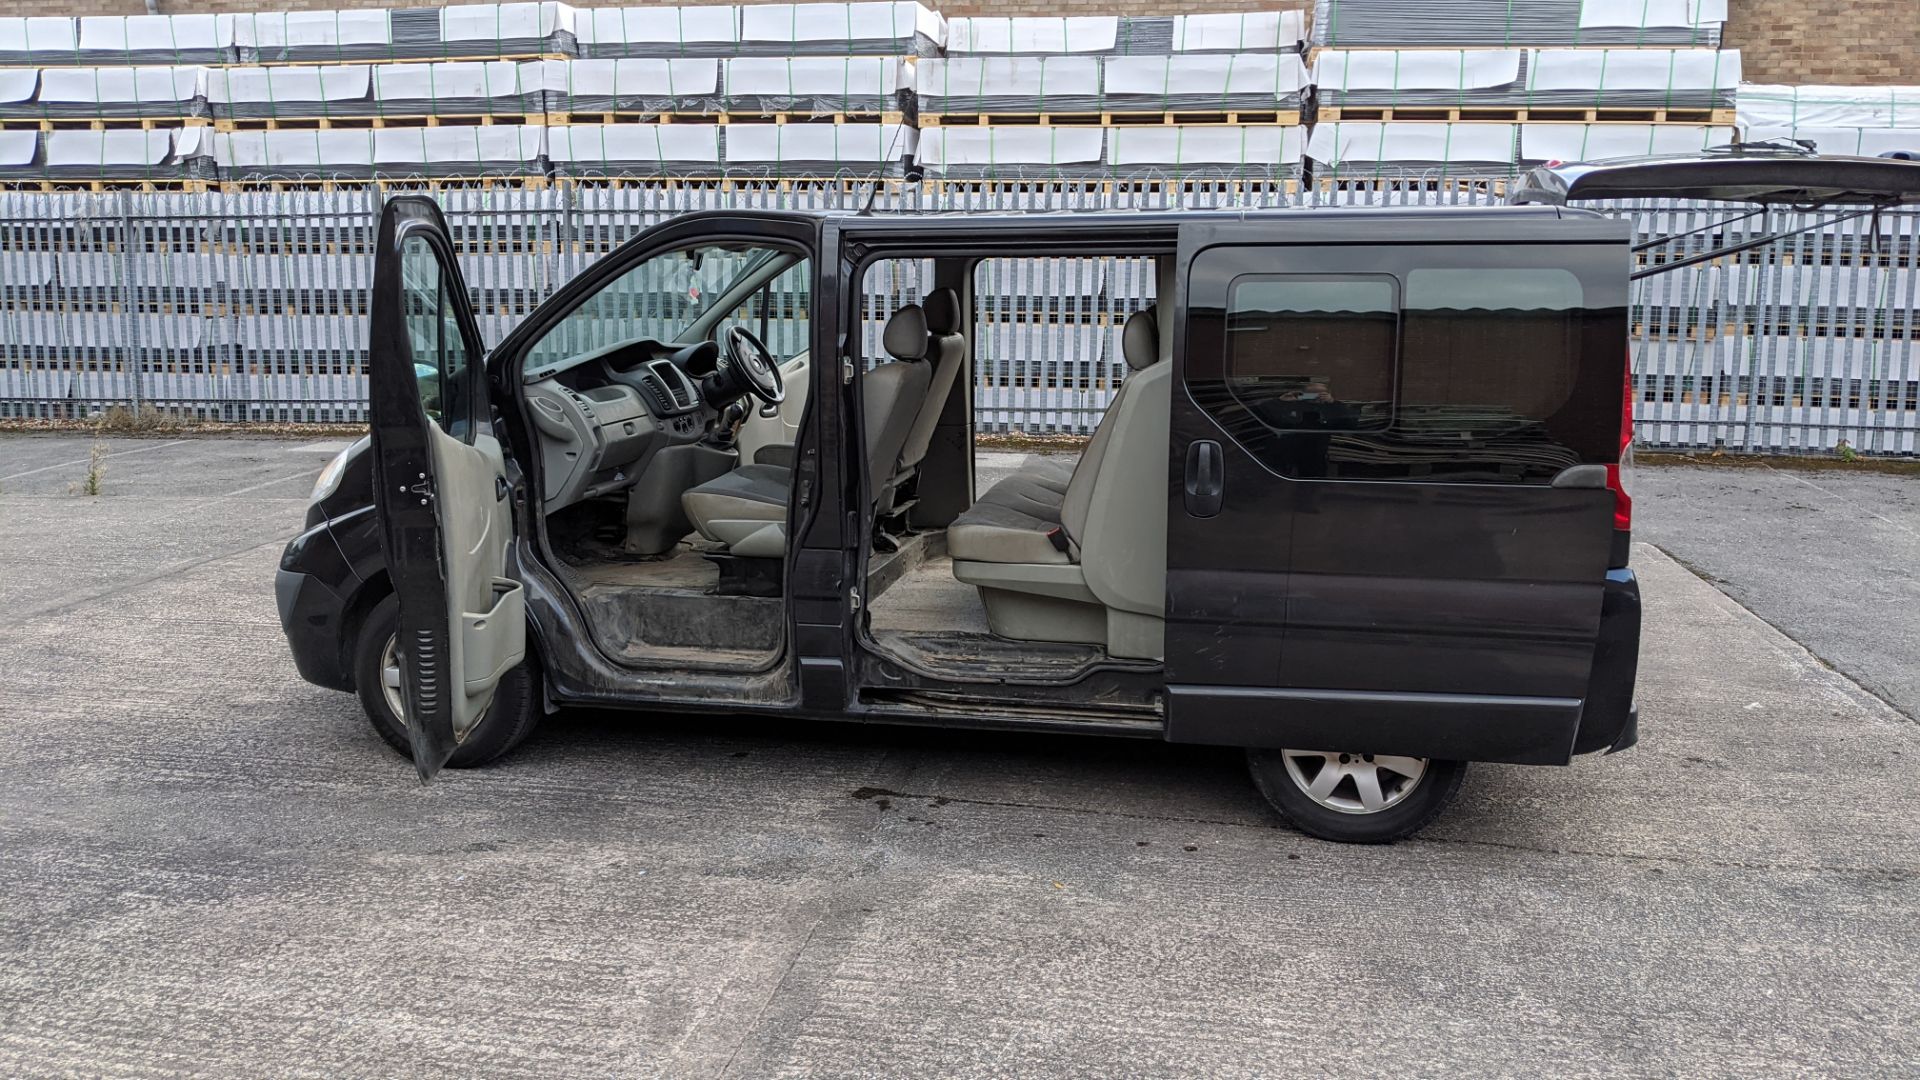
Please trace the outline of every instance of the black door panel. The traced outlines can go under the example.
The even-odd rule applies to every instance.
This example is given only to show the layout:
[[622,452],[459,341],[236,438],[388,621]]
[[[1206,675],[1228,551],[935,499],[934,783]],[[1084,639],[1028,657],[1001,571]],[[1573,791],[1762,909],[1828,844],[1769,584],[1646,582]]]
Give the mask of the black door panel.
[[[1567,759],[1592,669],[1612,539],[1613,494],[1607,489],[1552,487],[1553,478],[1615,450],[1625,338],[1626,230],[1617,244],[1486,244],[1297,246],[1224,243],[1198,229],[1182,229],[1180,264],[1186,334],[1177,344],[1169,536],[1167,669],[1170,737],[1195,741],[1537,762]],[[1220,446],[1218,506],[1204,494],[1213,473],[1204,444]]]

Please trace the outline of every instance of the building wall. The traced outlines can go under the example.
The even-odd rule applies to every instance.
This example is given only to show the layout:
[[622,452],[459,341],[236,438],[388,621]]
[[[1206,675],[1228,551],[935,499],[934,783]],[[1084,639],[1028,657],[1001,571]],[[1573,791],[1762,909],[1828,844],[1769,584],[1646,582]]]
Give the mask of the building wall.
[[[1853,84],[1857,85],[1920,85],[1920,0],[1731,0],[1726,43],[1742,50],[1745,77],[1752,82]],[[1275,0],[938,0],[937,7],[947,15],[1146,14],[1273,9]],[[172,13],[391,6],[395,0],[159,0],[159,11]],[[145,13],[144,0],[9,0],[6,15],[131,15]],[[1280,0],[1279,7],[1304,6]],[[594,3],[614,3],[618,0],[589,0]]]
[[1920,85],[1920,0],[1731,0],[1725,44],[1742,50],[1743,77],[1749,82],[1860,85]]

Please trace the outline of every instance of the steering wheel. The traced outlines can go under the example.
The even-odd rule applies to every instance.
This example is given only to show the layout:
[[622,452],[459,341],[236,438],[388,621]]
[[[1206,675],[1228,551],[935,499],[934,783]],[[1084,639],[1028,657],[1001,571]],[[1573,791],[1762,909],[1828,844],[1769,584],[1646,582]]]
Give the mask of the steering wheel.
[[743,325],[735,324],[726,330],[724,336],[724,349],[728,363],[737,373],[736,379],[748,393],[768,406],[778,406],[784,399],[784,381],[774,356],[763,342]]

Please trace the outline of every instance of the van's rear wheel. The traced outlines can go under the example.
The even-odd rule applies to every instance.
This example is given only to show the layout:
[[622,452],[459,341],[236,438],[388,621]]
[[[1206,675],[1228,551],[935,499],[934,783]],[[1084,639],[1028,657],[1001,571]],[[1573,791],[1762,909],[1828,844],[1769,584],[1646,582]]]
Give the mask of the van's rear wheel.
[[1249,769],[1258,790],[1277,811],[1299,830],[1327,840],[1355,843],[1386,843],[1409,836],[1436,818],[1456,795],[1465,773],[1465,762],[1403,756],[1252,748],[1248,752]]
[[[355,644],[354,672],[357,695],[371,724],[384,741],[405,757],[412,754],[406,726],[397,653],[398,605],[396,597],[388,595],[366,617]],[[526,659],[502,677],[490,707],[454,751],[447,764],[458,769],[486,765],[516,748],[532,731],[540,718],[534,691],[533,655],[530,650]]]

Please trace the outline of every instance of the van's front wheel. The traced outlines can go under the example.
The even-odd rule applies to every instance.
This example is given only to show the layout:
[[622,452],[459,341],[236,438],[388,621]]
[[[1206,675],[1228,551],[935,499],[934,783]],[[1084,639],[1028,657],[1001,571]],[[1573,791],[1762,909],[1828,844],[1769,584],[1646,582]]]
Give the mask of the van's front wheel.
[[1402,756],[1271,749],[1249,749],[1248,762],[1255,785],[1268,802],[1294,826],[1311,835],[1333,841],[1355,843],[1387,843],[1412,835],[1439,815],[1455,796],[1464,776],[1466,762]]
[[[383,740],[403,756],[411,755],[400,685],[400,672],[397,652],[398,598],[388,595],[367,615],[355,645],[354,670],[357,694],[370,723]],[[533,655],[530,649],[526,660],[503,675],[488,709],[446,762],[455,769],[483,766],[507,754],[527,738],[539,720]]]

